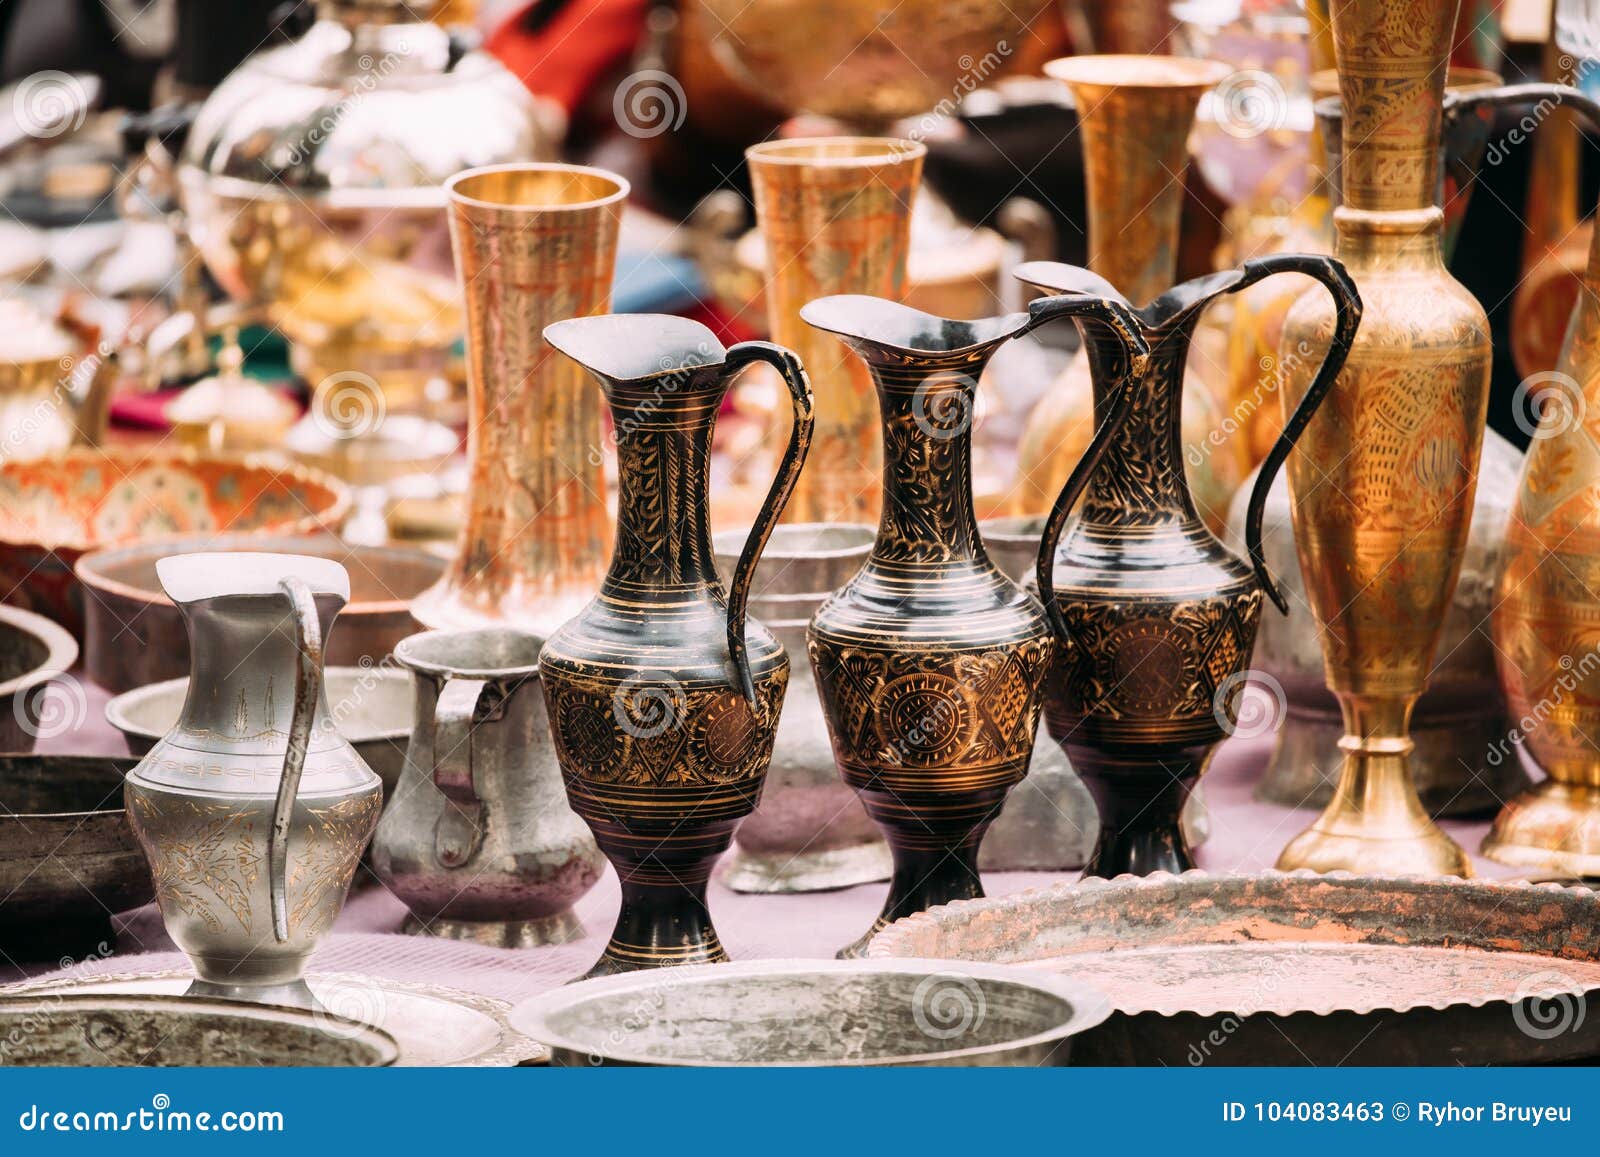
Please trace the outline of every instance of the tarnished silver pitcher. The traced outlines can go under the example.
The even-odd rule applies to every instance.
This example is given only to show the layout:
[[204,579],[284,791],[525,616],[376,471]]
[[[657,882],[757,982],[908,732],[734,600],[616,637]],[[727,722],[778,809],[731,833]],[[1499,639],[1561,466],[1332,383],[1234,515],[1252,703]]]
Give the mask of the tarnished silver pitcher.
[[503,627],[456,631],[428,631],[405,639],[396,648],[395,659],[413,672],[416,690],[416,723],[399,783],[379,825],[371,857],[375,872],[411,912],[405,931],[506,947],[564,943],[583,934],[571,907],[596,882],[605,863],[588,828],[568,805],[551,738],[537,661],[543,638]]
[[191,646],[190,685],[179,720],[127,776],[124,795],[132,827],[151,865],[157,898],[169,935],[189,957],[198,976],[191,993],[280,1004],[315,1005],[303,976],[306,960],[340,911],[361,856],[378,820],[382,797],[381,781],[337,732],[323,690],[322,654],[335,617],[350,597],[347,571],[331,559],[261,553],[204,553],[167,557],[156,564],[161,585],[183,615]]
[[[753,893],[792,893],[828,890],[888,879],[893,868],[887,845],[855,795],[840,778],[810,663],[794,663],[775,735],[772,761],[760,805],[739,827],[732,852],[721,872],[721,882],[735,891]],[[750,614],[765,624],[792,657],[804,655],[806,625],[823,600],[856,573],[869,552],[877,532],[871,525],[846,523],[800,523],[775,527],[755,574],[749,604]],[[730,578],[744,548],[745,530],[715,535],[714,548],[719,571]]]

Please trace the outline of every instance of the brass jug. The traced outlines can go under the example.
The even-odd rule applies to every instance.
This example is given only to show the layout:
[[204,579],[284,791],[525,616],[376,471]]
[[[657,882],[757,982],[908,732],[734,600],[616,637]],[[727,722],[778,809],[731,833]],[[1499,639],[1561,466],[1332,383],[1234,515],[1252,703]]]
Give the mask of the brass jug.
[[167,557],[156,563],[162,587],[183,615],[192,653],[189,688],[179,720],[126,777],[125,797],[132,828],[150,862],[162,918],[172,939],[189,957],[197,974],[191,993],[272,1003],[314,1006],[303,976],[306,960],[338,914],[382,806],[382,782],[339,734],[324,692],[322,656],[334,618],[350,597],[345,567],[329,559],[256,553],[205,553]]
[[[1444,215],[1437,203],[1442,102],[1458,0],[1333,0],[1331,14],[1343,110],[1342,205],[1335,211],[1336,249],[1366,302],[1366,314],[1340,378],[1288,463],[1298,552],[1312,610],[1319,624],[1328,684],[1339,700],[1344,722],[1342,771],[1333,800],[1313,825],[1284,848],[1278,867],[1392,873],[1471,875],[1467,854],[1433,823],[1420,802],[1409,767],[1411,713],[1432,665],[1467,543],[1488,398],[1490,337],[1484,309],[1445,269],[1440,246]],[[1324,294],[1307,294],[1289,312],[1280,349],[1285,412],[1306,392],[1315,358],[1292,357],[1300,349],[1327,349],[1335,318]]]

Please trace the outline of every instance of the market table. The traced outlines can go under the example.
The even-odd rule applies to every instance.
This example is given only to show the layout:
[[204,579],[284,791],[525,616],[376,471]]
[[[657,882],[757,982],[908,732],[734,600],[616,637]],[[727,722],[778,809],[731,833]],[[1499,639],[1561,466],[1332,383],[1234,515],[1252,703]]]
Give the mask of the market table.
[[[400,934],[406,910],[363,864],[355,888],[334,932],[325,938],[311,962],[311,972],[366,973],[403,981],[439,984],[512,1001],[537,994],[583,973],[600,955],[615,915],[620,891],[611,869],[576,907],[585,936],[565,945],[531,949],[506,949]],[[732,958],[828,957],[870,925],[883,903],[886,882],[829,892],[794,895],[755,895],[734,893],[713,880],[710,901],[721,938]],[[1314,812],[1255,802],[1250,795],[1271,751],[1271,737],[1232,740],[1220,749],[1203,783],[1210,817],[1210,836],[1196,854],[1202,869],[1219,872],[1254,871],[1270,868],[1282,846],[1312,820]],[[154,905],[117,917],[118,939],[113,955],[80,961],[21,966],[0,960],[0,978],[11,980],[69,970],[78,975],[188,967],[165,934]],[[41,752],[126,754],[120,736],[101,721],[106,695],[85,683],[87,701],[83,727],[72,733],[40,741]],[[985,890],[996,896],[1077,878],[1077,872],[986,873]],[[1443,825],[1470,850],[1476,850],[1487,828],[1487,820],[1447,822]],[[1514,870],[1474,857],[1479,874],[1491,878],[1512,877]]]

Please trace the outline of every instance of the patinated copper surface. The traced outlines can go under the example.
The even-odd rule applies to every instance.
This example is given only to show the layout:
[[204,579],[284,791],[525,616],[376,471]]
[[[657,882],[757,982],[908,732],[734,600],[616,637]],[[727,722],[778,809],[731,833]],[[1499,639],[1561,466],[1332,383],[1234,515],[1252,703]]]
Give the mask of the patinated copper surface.
[[[1081,316],[1106,331],[1124,361],[1146,351],[1127,308],[1097,297],[1060,297],[1037,300],[1029,313],[964,322],[933,317],[896,303],[856,295],[808,302],[801,315],[821,332],[837,335],[870,369],[883,415],[884,460],[882,516],[872,551],[856,575],[816,611],[806,637],[840,772],[885,834],[895,861],[889,896],[874,928],[840,955],[859,956],[873,931],[898,917],[953,899],[982,895],[977,862],[979,844],[1012,787],[1026,775],[1041,710],[1041,689],[1058,647],[1041,605],[996,567],[983,548],[973,507],[970,430],[982,371],[1001,344],[1054,317]],[[1108,403],[1104,425],[1083,461],[1091,468],[1105,452],[1128,407]],[[1064,498],[1069,508],[1085,477],[1081,470]]]
[[[1131,416],[1089,479],[1081,512],[1063,537],[1071,506],[1067,491],[1058,499],[1042,534],[1037,570],[1039,593],[1055,625],[1063,652],[1046,697],[1046,724],[1095,798],[1102,823],[1086,875],[1100,876],[1192,868],[1193,862],[1179,819],[1190,792],[1216,744],[1234,728],[1264,593],[1285,608],[1263,562],[1260,532],[1267,487],[1335,380],[1362,316],[1361,301],[1339,263],[1321,255],[1277,255],[1184,283],[1131,315],[1150,352],[1132,358],[1101,329],[1084,327],[1085,352],[1093,372],[1096,411],[1108,414],[1119,395],[1132,396]],[[1213,300],[1281,273],[1311,276],[1332,299],[1339,323],[1332,344],[1315,361],[1317,376],[1262,465],[1245,520],[1248,561],[1229,551],[1202,523],[1185,478],[1179,432],[1186,355],[1200,314]],[[1015,275],[1031,285],[1057,292],[1119,295],[1101,277],[1077,267],[1041,262],[1019,265]]]
[[[1084,160],[1088,213],[1089,266],[1136,306],[1143,307],[1173,286],[1176,276],[1180,221],[1188,161],[1187,142],[1200,99],[1230,71],[1221,62],[1162,56],[1092,56],[1051,61],[1046,73],[1068,85],[1077,109]],[[1095,414],[1088,362],[1078,355],[1029,414],[1018,450],[1017,502],[1021,514],[1047,513],[1094,430]],[[1250,468],[1232,443],[1209,447],[1190,464],[1190,475],[1202,516],[1219,533],[1225,522],[1227,501]],[[1184,443],[1204,445],[1223,419],[1216,393],[1192,374],[1184,401]]]
[[[1283,850],[1279,867],[1470,875],[1467,854],[1434,825],[1419,802],[1409,769],[1408,717],[1431,669],[1468,536],[1488,395],[1490,341],[1485,311],[1443,265],[1440,242],[1443,215],[1437,204],[1441,103],[1458,0],[1333,0],[1332,19],[1344,112],[1343,203],[1335,212],[1336,248],[1367,303],[1365,320],[1330,400],[1311,422],[1289,467],[1297,546],[1311,607],[1319,623],[1328,681],[1345,715],[1344,764],[1334,799],[1316,822]],[[1280,349],[1283,405],[1296,406],[1311,379],[1310,366],[1292,351],[1326,348],[1334,320],[1324,294],[1308,294],[1290,311]]]
[[1600,895],[1583,888],[1301,872],[1230,876],[1192,872],[1061,885],[998,899],[957,903],[911,917],[877,935],[867,954],[1016,963],[1067,973],[1106,992],[1117,1012],[1085,1037],[1072,1058],[1079,1064],[1503,1064],[1570,1059],[1600,1054],[1600,1026],[1581,1012],[1600,990],[1600,966],[1593,949],[1600,935]]
[[[831,294],[865,294],[897,301],[904,295],[912,200],[919,188],[925,147],[917,142],[887,138],[821,138],[766,142],[747,150],[758,223],[764,239],[767,266],[766,307],[772,340],[798,353],[818,397],[815,438],[818,459],[827,466],[804,473],[787,511],[790,522],[873,522],[877,519],[881,462],[878,411],[871,380],[864,366],[830,336],[802,323],[799,310],[808,301]],[[771,431],[771,445],[781,448],[786,432],[782,420]]]
[[[746,342],[725,350],[708,328],[687,319],[654,314],[565,320],[544,331],[551,344],[596,376],[610,404],[618,437],[619,489],[616,549],[598,595],[544,644],[539,663],[555,746],[572,808],[587,822],[622,883],[622,904],[611,940],[590,975],[728,959],[706,908],[706,888],[713,866],[759,798],[789,675],[789,658],[771,633],[745,613],[754,568],[795,483],[810,444],[812,396],[803,370],[793,353],[768,343]],[[715,418],[735,375],[758,360],[772,365],[785,379],[795,411],[789,445],[727,589],[716,572],[709,530],[710,449]]]
[[466,295],[468,368],[470,385],[468,510],[455,559],[442,581],[412,603],[416,621],[432,628],[489,626],[504,622],[545,636],[583,607],[601,580],[609,550],[599,400],[577,366],[557,354],[542,338],[544,326],[559,320],[604,313],[609,305],[619,223],[629,186],[623,179],[602,170],[563,165],[529,164],[466,171],[449,181],[450,221],[460,283]]

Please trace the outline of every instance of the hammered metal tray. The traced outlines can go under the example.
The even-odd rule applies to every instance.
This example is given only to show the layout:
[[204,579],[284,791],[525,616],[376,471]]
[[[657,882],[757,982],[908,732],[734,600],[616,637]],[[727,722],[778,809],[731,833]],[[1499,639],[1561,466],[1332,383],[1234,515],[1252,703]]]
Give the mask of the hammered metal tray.
[[[504,1001],[446,987],[350,973],[328,973],[307,977],[313,992],[329,1012],[382,1029],[392,1037],[400,1049],[395,1065],[403,1067],[505,1067],[548,1063],[548,1050],[511,1026],[508,1017],[511,1005]],[[170,970],[89,975],[31,981],[0,987],[0,995],[156,994],[182,995],[194,978],[188,970]]]
[[901,920],[875,937],[868,954],[1018,963],[1068,974],[1108,994],[1116,1011],[1108,1021],[1082,1036],[1073,1064],[1370,1065],[1551,1063],[1600,1057],[1600,1008],[1589,1007],[1600,990],[1600,895],[1586,888],[1441,879],[1400,879],[1303,872],[1226,876],[1195,872],[1087,881],[1000,898],[958,902]]

